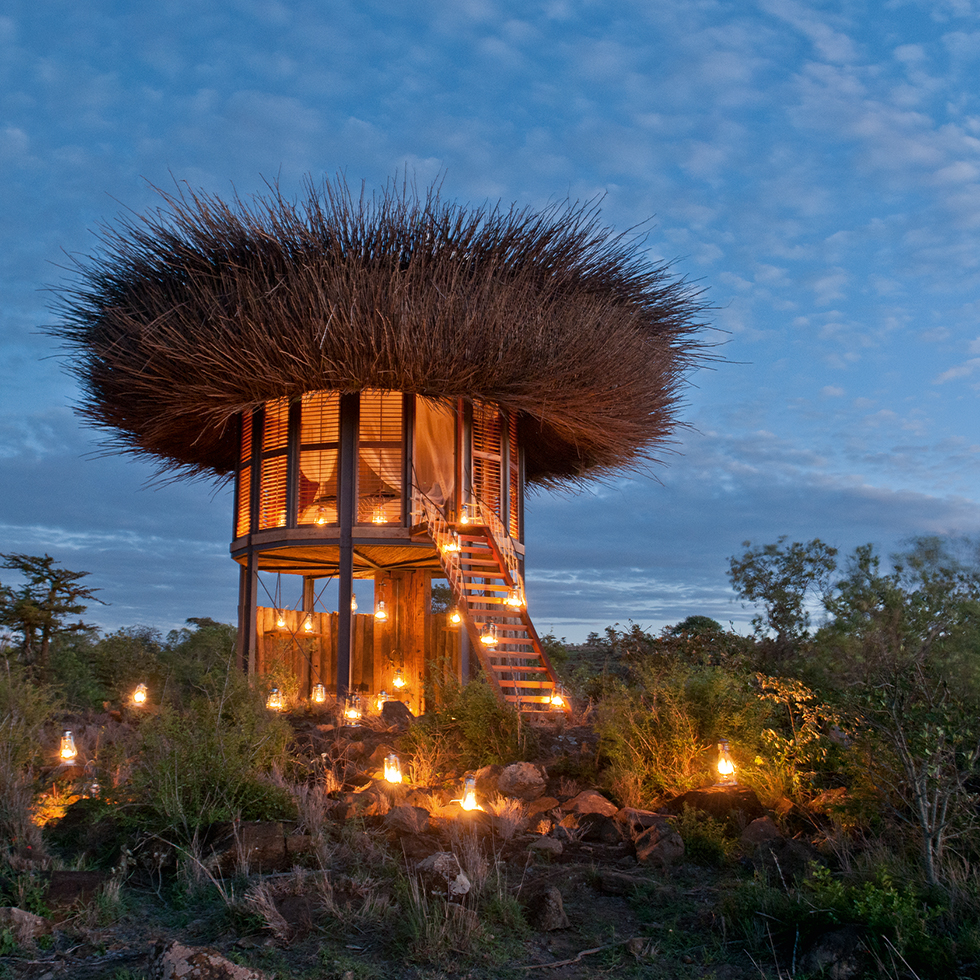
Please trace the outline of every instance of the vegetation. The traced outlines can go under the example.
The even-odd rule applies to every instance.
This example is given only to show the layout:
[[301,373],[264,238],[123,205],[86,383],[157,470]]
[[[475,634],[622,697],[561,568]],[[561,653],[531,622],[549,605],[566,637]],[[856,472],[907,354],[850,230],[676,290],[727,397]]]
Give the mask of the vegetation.
[[[762,976],[817,976],[821,967],[810,954],[829,933],[857,942],[855,975],[901,977],[980,976],[980,831],[980,553],[975,542],[921,538],[887,561],[866,545],[841,561],[821,542],[751,546],[730,563],[739,597],[760,606],[753,636],[741,637],[704,616],[693,616],[653,636],[634,624],[611,627],[579,648],[547,637],[548,648],[577,709],[551,736],[532,731],[479,680],[463,687],[449,680],[425,692],[429,710],[395,744],[421,805],[438,812],[456,794],[464,771],[521,760],[544,761],[552,778],[548,792],[567,797],[594,786],[619,805],[654,810],[715,782],[716,743],[727,740],[743,791],[753,791],[801,858],[746,845],[740,824],[679,803],[670,822],[686,844],[686,862],[668,876],[645,870],[623,900],[642,938],[630,946],[591,906],[579,916],[580,946],[597,950],[596,969],[634,977],[708,975],[733,959],[751,957]],[[286,719],[266,709],[260,692],[234,669],[234,629],[199,618],[166,636],[140,626],[106,635],[60,627],[85,609],[52,613],[46,671],[26,649],[26,632],[13,633],[0,660],[0,903],[46,914],[44,873],[65,861],[111,875],[92,921],[119,921],[132,900],[169,921],[195,921],[206,936],[261,931],[276,937],[276,949],[257,946],[246,960],[286,976],[383,976],[392,961],[434,977],[464,966],[475,977],[502,975],[525,956],[533,937],[522,893],[537,866],[550,875],[547,856],[527,863],[528,808],[518,800],[487,800],[488,839],[460,827],[446,842],[473,888],[456,902],[432,895],[380,829],[394,798],[378,792],[352,757],[357,739],[321,734],[316,751],[299,743]],[[291,875],[250,875],[246,857],[221,871],[206,856],[217,827],[238,830],[251,820],[285,821],[311,835],[313,848]],[[304,908],[323,924],[310,954],[318,965],[294,974],[287,957],[301,955],[290,919]],[[52,765],[58,735],[73,727],[81,759],[67,768]],[[12,930],[0,932],[0,974],[22,954]],[[153,702],[138,714],[125,703],[138,679],[151,684]],[[559,864],[555,879],[571,902],[574,872]],[[379,958],[359,958],[366,934]],[[344,823],[327,817],[338,804],[349,813]],[[598,889],[605,872],[588,873]],[[579,846],[572,826],[565,846]]]

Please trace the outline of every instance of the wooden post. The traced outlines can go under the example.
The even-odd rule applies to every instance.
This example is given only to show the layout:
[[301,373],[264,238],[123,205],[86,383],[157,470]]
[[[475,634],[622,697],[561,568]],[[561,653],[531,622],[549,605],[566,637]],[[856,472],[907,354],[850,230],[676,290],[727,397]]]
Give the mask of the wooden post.
[[352,534],[356,511],[357,475],[357,439],[359,415],[359,395],[341,395],[340,404],[340,450],[338,484],[340,537],[338,578],[339,590],[339,606],[337,646],[337,698],[341,702],[350,691],[352,646],[353,637],[351,604],[353,575],[353,553]]

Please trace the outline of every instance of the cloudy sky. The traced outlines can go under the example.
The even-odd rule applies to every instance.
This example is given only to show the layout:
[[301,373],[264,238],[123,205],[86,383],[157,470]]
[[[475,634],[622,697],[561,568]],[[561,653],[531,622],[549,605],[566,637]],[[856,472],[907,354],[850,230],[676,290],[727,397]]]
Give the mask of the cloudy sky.
[[82,428],[71,410],[78,393],[40,329],[52,320],[50,286],[65,282],[67,256],[92,254],[98,224],[155,206],[153,187],[182,181],[214,193],[248,195],[277,180],[285,194],[299,193],[304,175],[343,175],[374,188],[405,167],[421,184],[442,175],[446,197],[537,206],[601,196],[603,220],[620,231],[646,220],[648,256],[706,287],[726,362],[692,376],[677,442],[653,475],[628,475],[575,496],[536,495],[527,511],[528,601],[538,628],[574,639],[618,621],[655,629],[696,612],[744,625],[750,614],[731,601],[725,570],[742,543],[821,538],[846,550],[870,540],[887,553],[912,534],[980,532],[980,4],[977,0],[441,0],[208,0],[84,0],[5,0],[0,15],[0,552],[49,553],[69,568],[88,570],[106,605],[89,612],[106,630],[143,622],[166,630],[195,615],[234,620],[238,570],[229,557],[230,492],[195,483],[146,490],[150,467],[98,454],[97,435]]

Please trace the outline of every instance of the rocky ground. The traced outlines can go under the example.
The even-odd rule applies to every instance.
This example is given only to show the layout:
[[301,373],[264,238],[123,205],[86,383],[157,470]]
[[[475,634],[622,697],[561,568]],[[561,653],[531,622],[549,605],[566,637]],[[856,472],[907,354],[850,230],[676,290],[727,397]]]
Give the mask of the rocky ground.
[[[588,977],[713,977],[717,980],[798,975],[827,966],[841,977],[858,974],[860,936],[829,935],[791,952],[765,942],[766,924],[754,911],[739,913],[737,896],[748,880],[761,879],[783,888],[821,856],[805,835],[786,836],[749,790],[714,786],[669,801],[657,812],[618,807],[595,789],[549,773],[549,761],[589,749],[593,735],[586,729],[561,731],[540,762],[487,767],[475,773],[480,811],[461,808],[462,784],[424,789],[392,785],[379,778],[381,761],[392,748],[397,729],[339,731],[310,720],[295,720],[297,745],[312,759],[334,752],[342,739],[346,760],[358,760],[360,777],[327,793],[308,792],[296,822],[254,822],[216,825],[190,849],[158,838],[121,842],[112,870],[63,870],[22,877],[37,892],[0,914],[0,977],[13,980],[177,978],[208,980],[258,978],[343,980],[520,977],[578,980]],[[114,828],[86,820],[84,806],[72,808],[59,829],[62,840],[71,840],[76,865],[113,842]]]

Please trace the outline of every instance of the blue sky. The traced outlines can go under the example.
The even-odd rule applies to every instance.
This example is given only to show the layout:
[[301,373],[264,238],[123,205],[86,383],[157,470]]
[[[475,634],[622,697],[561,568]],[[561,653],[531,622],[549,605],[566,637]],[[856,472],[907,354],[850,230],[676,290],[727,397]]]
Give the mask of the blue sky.
[[142,622],[168,629],[192,615],[234,620],[238,570],[228,557],[230,496],[200,483],[145,490],[150,467],[99,455],[96,434],[81,428],[70,407],[78,394],[39,328],[51,321],[49,285],[63,281],[67,254],[90,254],[99,223],[156,206],[152,188],[179,180],[218,194],[262,192],[270,180],[298,195],[304,175],[343,175],[373,188],[404,167],[423,184],[442,175],[446,197],[527,205],[602,196],[602,218],[620,231],[646,221],[648,256],[706,287],[726,362],[693,375],[676,442],[652,476],[631,474],[573,496],[536,495],[527,510],[529,608],[538,628],[574,638],[627,619],[653,629],[698,612],[743,626],[751,614],[732,601],[724,570],[742,543],[820,537],[846,551],[871,540],[887,553],[912,534],[980,534],[980,7],[977,0],[863,2],[556,0],[552,2],[262,2],[258,0],[29,2],[6,0],[0,17],[0,550],[50,554],[72,569],[86,569],[108,605],[89,612],[106,630]]

